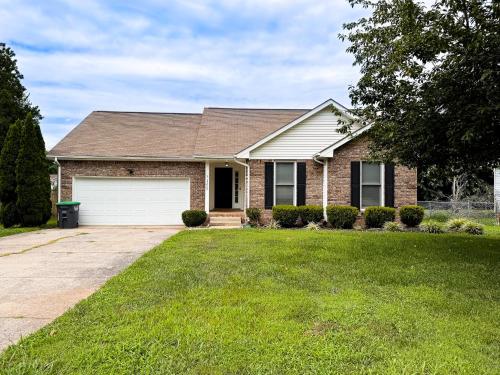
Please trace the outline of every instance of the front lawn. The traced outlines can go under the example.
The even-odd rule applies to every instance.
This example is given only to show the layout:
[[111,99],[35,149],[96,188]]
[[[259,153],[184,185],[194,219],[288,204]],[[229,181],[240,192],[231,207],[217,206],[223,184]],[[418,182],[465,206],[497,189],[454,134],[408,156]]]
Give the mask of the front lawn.
[[0,237],[3,237],[16,234],[22,233],[29,232],[42,229],[53,228],[57,226],[57,221],[55,218],[51,218],[47,223],[39,227],[19,227],[17,226],[9,228],[4,228],[0,223]]
[[12,374],[75,373],[105,374],[154,373],[250,374],[359,373],[425,374],[442,373],[499,373],[500,343],[500,236],[476,237],[460,234],[431,235],[420,233],[400,233],[285,230],[200,230],[182,232],[155,248],[89,298],[48,326],[9,349],[0,358],[0,373]]

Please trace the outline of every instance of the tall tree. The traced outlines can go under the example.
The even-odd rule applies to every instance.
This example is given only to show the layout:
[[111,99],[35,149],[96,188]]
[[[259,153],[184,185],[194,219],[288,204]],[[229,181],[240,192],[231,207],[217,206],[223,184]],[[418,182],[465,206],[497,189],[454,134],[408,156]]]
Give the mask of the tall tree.
[[[48,203],[50,200],[50,182],[45,157],[45,153],[40,150],[41,145],[38,133],[38,124],[29,113],[24,122],[24,125],[21,133],[19,151],[17,161],[16,170],[17,186],[16,190],[17,196],[17,206],[19,210],[21,222],[22,226],[37,226],[45,223],[50,216],[50,207]],[[47,189],[47,181],[49,185],[49,189]]]
[[0,210],[0,220],[6,228],[20,223],[19,213],[17,207],[17,196],[16,189],[17,185],[16,172],[16,162],[18,157],[20,142],[20,137],[23,124],[22,120],[17,120],[9,129],[2,149],[0,155],[0,201],[2,202],[2,206]]
[[[371,10],[371,15],[344,25],[344,33],[339,37],[351,43],[347,50],[354,55],[356,65],[360,66],[361,78],[355,86],[350,88],[350,96],[358,114],[371,123],[372,155],[384,160],[391,160],[411,167],[436,168],[452,176],[500,165],[500,125],[499,120],[500,98],[500,4],[497,0],[435,0],[433,6],[427,7],[415,0],[348,0],[352,6],[361,6]],[[349,132],[349,123],[342,129]]]
[[34,120],[39,121],[41,117],[38,107],[32,105],[29,99],[27,91],[21,82],[23,76],[18,69],[14,51],[3,43],[0,43],[0,150],[2,149],[6,135],[10,126],[18,119],[24,119],[30,111]]

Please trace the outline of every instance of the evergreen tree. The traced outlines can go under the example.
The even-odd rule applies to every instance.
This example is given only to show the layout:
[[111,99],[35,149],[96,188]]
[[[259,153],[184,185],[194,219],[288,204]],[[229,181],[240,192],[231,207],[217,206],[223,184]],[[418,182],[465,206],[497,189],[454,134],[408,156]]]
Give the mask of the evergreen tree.
[[18,119],[24,119],[30,111],[33,117],[37,122],[41,117],[38,107],[32,105],[29,100],[25,87],[21,83],[23,76],[19,71],[13,50],[5,45],[4,43],[0,43],[0,150],[2,149],[9,127]]
[[43,213],[43,222],[46,223],[50,218],[52,213],[51,192],[51,187],[49,169],[50,163],[46,157],[46,151],[45,144],[39,124],[37,121],[34,125],[38,146],[37,145],[44,166],[40,172],[40,187],[42,191],[43,196],[47,197],[45,209]]
[[19,210],[21,222],[22,226],[37,226],[45,223],[51,215],[47,216],[48,202],[50,199],[50,182],[47,190],[47,182],[49,178],[45,157],[45,152],[40,150],[41,144],[38,134],[39,129],[36,121],[30,113],[25,119],[23,128],[21,132],[20,144],[16,168],[17,187],[16,191],[17,195],[17,206]]
[[10,127],[6,137],[3,148],[0,154],[0,201],[3,203],[0,211],[0,220],[6,228],[20,223],[19,213],[16,205],[17,201],[16,186],[17,186],[16,171],[16,163],[19,151],[20,139],[21,131],[23,126],[23,122],[18,120]]

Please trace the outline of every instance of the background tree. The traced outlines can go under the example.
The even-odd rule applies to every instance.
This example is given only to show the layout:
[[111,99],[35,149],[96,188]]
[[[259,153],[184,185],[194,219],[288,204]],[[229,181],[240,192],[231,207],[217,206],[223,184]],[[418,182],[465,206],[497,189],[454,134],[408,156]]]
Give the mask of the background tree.
[[20,145],[16,167],[17,187],[16,191],[17,195],[17,206],[19,210],[21,225],[26,226],[37,226],[46,223],[50,215],[50,205],[47,204],[50,200],[50,183],[45,156],[45,149],[42,153],[40,139],[38,135],[39,130],[37,123],[29,113],[24,123],[20,139]]
[[2,149],[0,155],[0,200],[2,204],[0,211],[0,223],[1,221],[6,228],[20,223],[19,213],[17,207],[17,196],[16,189],[17,185],[16,172],[16,162],[18,157],[21,131],[24,123],[18,119],[9,129]]
[[[499,58],[500,54],[500,6],[498,1],[471,0],[436,0],[433,6],[428,8],[413,0],[348,0],[352,6],[362,6],[372,11],[370,16],[344,25],[345,33],[339,36],[350,43],[348,50],[355,56],[355,65],[360,65],[361,77],[356,86],[350,88],[350,96],[358,114],[374,125],[370,133],[372,155],[383,160],[390,160],[408,166],[423,169],[434,168],[448,176],[454,176],[500,165],[500,126],[499,122],[500,88]],[[349,131],[349,124],[345,124],[343,131]]]
[[15,54],[11,48],[7,47],[4,43],[0,43],[0,150],[2,149],[6,135],[10,126],[18,119],[24,119],[30,111],[34,120],[39,121],[41,117],[38,107],[32,105],[29,100],[25,87],[21,83],[23,76],[18,69]]

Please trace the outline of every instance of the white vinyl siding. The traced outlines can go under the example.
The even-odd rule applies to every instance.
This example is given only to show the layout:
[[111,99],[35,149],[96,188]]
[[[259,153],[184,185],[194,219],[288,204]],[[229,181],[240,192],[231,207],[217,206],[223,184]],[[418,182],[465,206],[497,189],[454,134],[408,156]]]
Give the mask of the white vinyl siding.
[[190,207],[190,188],[189,179],[145,178],[110,178],[74,177],[73,182],[73,200],[81,202],[79,214],[79,224],[84,225],[177,225],[182,224],[181,213]]
[[333,113],[330,107],[321,111],[274,138],[261,146],[250,152],[250,159],[312,159],[313,155],[317,153],[323,149],[345,137],[345,134],[337,133],[339,117]]

